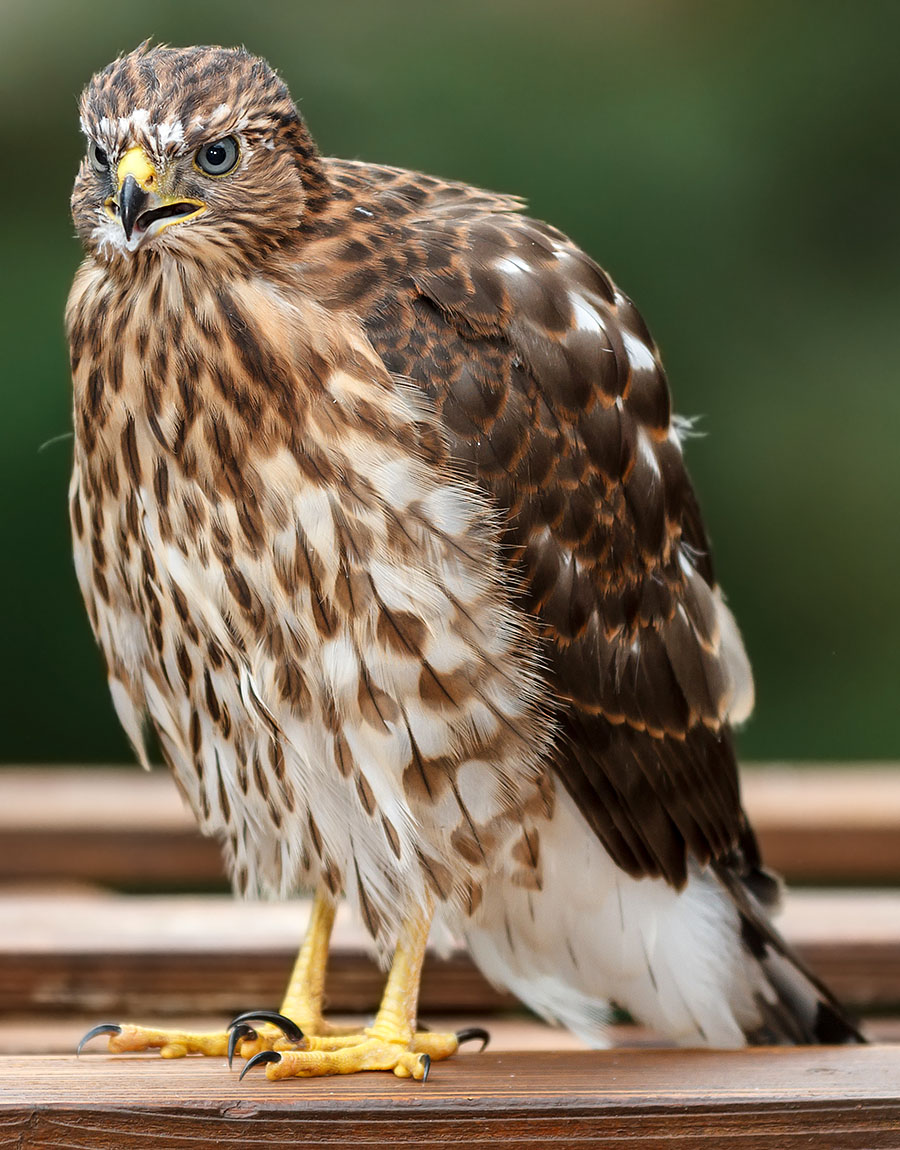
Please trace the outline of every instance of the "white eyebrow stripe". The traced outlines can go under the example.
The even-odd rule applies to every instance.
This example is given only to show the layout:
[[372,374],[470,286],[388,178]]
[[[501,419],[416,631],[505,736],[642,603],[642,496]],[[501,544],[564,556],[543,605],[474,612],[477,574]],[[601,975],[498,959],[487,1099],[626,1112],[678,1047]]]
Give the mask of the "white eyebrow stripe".
[[119,117],[119,129],[124,132],[130,128],[148,134],[150,130],[150,113],[149,109],[143,108],[137,108],[128,116]]
[[185,131],[182,121],[178,119],[162,123],[156,129],[156,134],[161,150],[184,142]]
[[167,154],[186,154],[189,150],[186,141],[189,134],[207,134],[213,138],[220,138],[226,134],[236,134],[240,139],[245,158],[251,154],[243,134],[251,122],[246,113],[235,118],[241,110],[223,101],[208,113],[195,115],[189,122],[174,118],[158,122],[151,119],[151,111],[146,107],[135,108],[126,115],[116,117],[103,115],[95,124],[90,124],[82,114],[81,127],[88,139],[98,139],[112,155],[133,144],[144,146],[156,161],[164,160]]
[[91,125],[82,117],[82,128],[88,137],[98,136],[113,150],[136,144],[144,145],[160,160],[166,153],[180,150],[185,142],[185,125],[181,119],[175,118],[157,123],[151,121],[149,109],[137,108],[130,113],[116,118],[103,116],[96,124],[96,132],[92,131]]

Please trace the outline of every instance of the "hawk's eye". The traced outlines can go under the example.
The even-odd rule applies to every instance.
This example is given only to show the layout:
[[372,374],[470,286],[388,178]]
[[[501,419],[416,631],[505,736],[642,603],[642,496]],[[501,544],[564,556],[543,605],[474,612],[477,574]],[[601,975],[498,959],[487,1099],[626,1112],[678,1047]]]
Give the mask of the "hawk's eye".
[[99,173],[106,173],[109,169],[109,161],[107,152],[96,143],[92,143],[89,147],[89,157],[92,168]]
[[239,148],[237,140],[232,135],[215,142],[202,146],[195,155],[195,163],[205,174],[218,176],[226,174],[236,165],[239,155]]

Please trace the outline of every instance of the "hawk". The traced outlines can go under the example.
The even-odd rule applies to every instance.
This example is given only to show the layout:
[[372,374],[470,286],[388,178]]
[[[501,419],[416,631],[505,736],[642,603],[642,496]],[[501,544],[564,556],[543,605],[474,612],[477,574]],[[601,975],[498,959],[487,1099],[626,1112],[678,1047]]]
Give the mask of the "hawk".
[[[148,728],[205,832],[219,837],[237,891],[278,896],[314,891],[313,917],[280,1012],[256,1011],[212,1035],[103,1023],[111,1048],[252,1055],[272,1078],[382,1069],[418,1079],[469,1036],[416,1031],[418,979],[431,927],[466,942],[479,968],[538,1012],[600,1045],[611,1000],[679,1043],[728,1047],[750,1042],[860,1042],[859,1031],[769,924],[779,885],[764,869],[741,805],[731,730],[752,709],[752,676],[736,625],[718,587],[658,352],[637,310],[603,270],[559,230],[525,216],[521,200],[405,170],[321,157],[281,78],[246,50],[142,46],[94,75],[80,103],[87,150],[74,186],[72,214],[86,252],[67,305],[76,428],[70,503],[76,570],[119,718],[145,766]],[[337,899],[355,904],[389,976],[373,1026],[344,1033],[322,1021],[324,969]]]

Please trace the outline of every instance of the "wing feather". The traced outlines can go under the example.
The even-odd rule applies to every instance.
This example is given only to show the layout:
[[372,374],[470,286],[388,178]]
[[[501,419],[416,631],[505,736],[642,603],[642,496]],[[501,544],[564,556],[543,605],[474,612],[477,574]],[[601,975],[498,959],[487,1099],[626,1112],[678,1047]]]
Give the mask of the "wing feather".
[[[564,734],[553,765],[615,861],[631,874],[661,875],[677,886],[685,882],[689,854],[702,862],[724,857],[738,848],[743,823],[728,714],[744,718],[752,705],[752,678],[736,626],[715,584],[708,542],[684,462],[660,357],[638,312],[601,269],[558,230],[522,216],[516,200],[429,180],[427,194],[404,224],[408,262],[392,285],[363,314],[369,337],[391,371],[412,379],[433,399],[441,413],[451,452],[488,493],[505,519],[508,553],[521,577],[521,603],[540,622]],[[369,179],[396,186],[397,172],[368,167]]]

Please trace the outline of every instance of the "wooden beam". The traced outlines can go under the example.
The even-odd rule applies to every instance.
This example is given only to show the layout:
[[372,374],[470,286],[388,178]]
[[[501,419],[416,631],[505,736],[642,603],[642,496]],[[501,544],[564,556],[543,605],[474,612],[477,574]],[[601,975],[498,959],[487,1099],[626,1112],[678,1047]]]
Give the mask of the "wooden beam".
[[[65,894],[31,890],[0,894],[0,1011],[94,1012],[109,1016],[208,1013],[224,1015],[244,1009],[278,1004],[309,913],[308,903],[237,903],[228,896],[145,896],[76,891]],[[884,1008],[900,1003],[900,892],[796,892],[789,896],[781,923],[785,934],[842,999],[862,1009]],[[343,906],[336,925],[329,975],[329,999],[333,1010],[365,1013],[376,1007],[384,978],[369,958],[365,934]],[[422,980],[423,1012],[492,1011],[511,1008],[515,1001],[491,988],[463,952],[445,958],[429,957]]]
[[[30,890],[20,894],[0,893],[0,1011],[84,1011],[86,1007],[102,1013],[151,1014],[216,1013],[229,1016],[243,1009],[279,1003],[309,916],[309,903],[238,903],[229,896],[135,896],[81,891],[60,895]],[[329,960],[328,1000],[333,1011],[370,1012],[378,1003],[385,978],[369,957],[365,934],[345,907],[340,907]],[[422,1010],[439,1011],[479,1011],[514,1007],[515,1000],[492,989],[461,952],[445,960],[431,957],[422,976]]]
[[5,844],[0,856],[0,881],[83,880],[151,889],[158,886],[224,887],[225,879],[218,843],[201,836],[191,812],[186,808],[170,776],[164,769],[148,774],[136,768],[88,767],[0,767],[0,839]]
[[382,1074],[269,1082],[260,1068],[242,1080],[219,1059],[188,1059],[170,1063],[154,1057],[0,1057],[0,1147],[37,1146],[84,1150],[136,1147],[173,1149],[213,1145],[251,1147],[301,1146],[308,1150],[324,1147],[489,1146],[496,1150],[622,1145],[629,1140],[647,1150],[719,1150],[724,1146],[754,1150],[793,1150],[814,1145],[835,1150],[896,1148],[900,1143],[900,1047],[876,1046],[857,1048],[761,1048],[731,1052],[640,1050],[601,1052],[466,1054],[436,1066],[426,1084]]
[[[161,770],[148,775],[135,768],[55,767],[0,768],[0,881],[79,879],[132,887],[222,887],[224,879],[218,844],[200,836],[168,773]],[[747,768],[743,773],[745,801],[769,865],[792,880],[867,883],[900,881],[900,766],[781,766]]]
[[867,765],[774,764],[743,769],[741,778],[745,805],[758,836],[765,861],[791,881],[857,883],[900,882],[900,764]]

